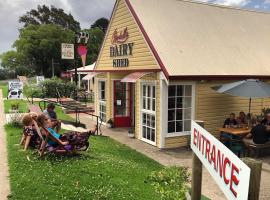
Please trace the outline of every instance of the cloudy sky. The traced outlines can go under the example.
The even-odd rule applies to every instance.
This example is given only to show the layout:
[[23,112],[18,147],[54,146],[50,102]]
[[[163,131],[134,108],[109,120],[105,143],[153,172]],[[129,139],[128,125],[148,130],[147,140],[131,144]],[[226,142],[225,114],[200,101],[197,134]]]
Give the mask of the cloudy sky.
[[[74,18],[80,22],[82,28],[87,28],[97,19],[101,17],[105,17],[109,18],[114,4],[115,0],[0,0],[0,54],[10,49],[13,43],[18,36],[18,29],[20,28],[20,24],[18,22],[19,17],[31,9],[36,8],[38,4],[54,5],[56,7],[64,9],[67,13],[71,13],[74,17]],[[198,0],[198,1],[214,3],[225,5],[233,6],[266,11],[270,12],[270,0]]]

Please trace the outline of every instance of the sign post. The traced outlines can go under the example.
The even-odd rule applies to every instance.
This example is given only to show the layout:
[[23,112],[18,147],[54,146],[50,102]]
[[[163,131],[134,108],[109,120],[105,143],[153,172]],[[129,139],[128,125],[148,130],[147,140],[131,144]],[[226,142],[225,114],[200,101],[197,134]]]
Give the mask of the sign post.
[[[191,177],[196,179],[192,183],[192,187],[193,200],[198,199],[198,195],[201,195],[201,167],[195,165],[201,162],[205,168],[206,168],[225,195],[227,199],[234,200],[247,200],[249,191],[250,168],[223,144],[218,140],[211,134],[194,121],[192,121],[191,130],[191,148],[196,157],[200,160],[200,162],[194,158],[193,161],[193,171],[196,173]],[[199,178],[194,177],[198,174]],[[198,186],[195,185],[197,182]]]

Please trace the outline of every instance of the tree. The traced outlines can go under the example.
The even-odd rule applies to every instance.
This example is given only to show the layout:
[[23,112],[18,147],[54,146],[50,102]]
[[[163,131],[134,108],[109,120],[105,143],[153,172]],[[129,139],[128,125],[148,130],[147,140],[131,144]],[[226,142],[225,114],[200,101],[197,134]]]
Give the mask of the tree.
[[19,22],[24,24],[24,27],[31,25],[52,24],[59,25],[67,29],[71,30],[76,31],[80,30],[80,23],[74,19],[72,15],[70,14],[66,14],[63,9],[59,9],[52,6],[50,8],[45,5],[38,5],[37,9],[32,9],[29,11],[24,15],[19,18]]
[[[14,46],[17,50],[17,52],[23,55],[28,58],[28,65],[37,73],[35,74],[45,75],[46,77],[50,77],[52,73],[52,69],[51,65],[52,59],[58,60],[59,64],[57,68],[55,68],[55,74],[59,76],[60,72],[65,70],[73,65],[72,61],[61,60],[61,43],[73,43],[74,39],[74,32],[70,30],[67,30],[62,27],[58,25],[48,24],[44,24],[42,25],[29,25],[26,27],[21,29],[20,32],[19,38],[15,41]],[[64,66],[61,69],[60,66]]]
[[101,18],[97,20],[91,25],[91,28],[95,28],[97,27],[99,28],[105,33],[107,29],[109,22],[109,20],[105,18]]
[[25,56],[23,54],[19,53],[18,52],[14,50],[11,50],[6,52],[1,55],[2,63],[3,64],[1,64],[3,68],[11,69],[15,69],[18,65],[23,65],[27,64],[27,60]]

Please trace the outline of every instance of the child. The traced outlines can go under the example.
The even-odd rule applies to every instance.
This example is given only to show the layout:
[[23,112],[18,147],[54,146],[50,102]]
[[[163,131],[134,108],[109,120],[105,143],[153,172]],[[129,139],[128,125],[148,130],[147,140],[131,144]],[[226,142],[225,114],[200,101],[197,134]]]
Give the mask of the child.
[[35,134],[34,135],[33,124],[33,120],[31,115],[30,114],[27,114],[23,117],[22,122],[24,127],[23,128],[23,136],[20,143],[22,145],[25,140],[24,151],[26,151],[30,143],[31,139]]

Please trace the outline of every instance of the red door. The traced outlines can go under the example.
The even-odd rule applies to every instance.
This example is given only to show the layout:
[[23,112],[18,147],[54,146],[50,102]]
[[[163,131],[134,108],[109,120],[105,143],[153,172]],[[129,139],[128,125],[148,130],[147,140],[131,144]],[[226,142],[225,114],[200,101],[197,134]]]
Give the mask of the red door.
[[122,82],[118,81],[114,81],[114,123],[115,127],[131,127],[131,84],[129,83]]

